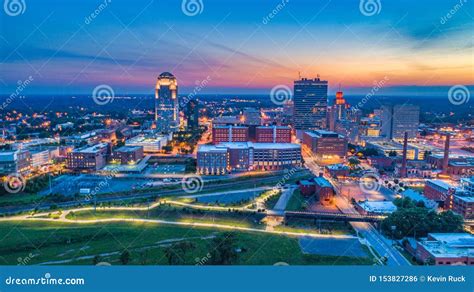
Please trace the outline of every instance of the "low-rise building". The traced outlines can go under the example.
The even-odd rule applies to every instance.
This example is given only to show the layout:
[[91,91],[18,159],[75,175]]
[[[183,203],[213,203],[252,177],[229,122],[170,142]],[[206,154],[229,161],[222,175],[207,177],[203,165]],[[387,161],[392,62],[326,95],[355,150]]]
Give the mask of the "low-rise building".
[[330,205],[333,203],[335,194],[333,187],[329,181],[323,177],[316,177],[313,179],[315,183],[315,191],[318,197],[319,201],[322,205]]
[[121,164],[134,164],[136,163],[144,157],[143,146],[124,146],[117,149],[115,149],[112,153],[112,160],[120,163]]
[[[446,174],[449,175],[460,175],[458,176],[472,174],[474,171],[474,157],[452,154],[450,152],[448,160],[448,166]],[[433,167],[438,169],[442,169],[443,165],[443,160],[444,158],[442,154],[432,154],[427,157],[427,162]]]
[[367,162],[369,165],[378,169],[393,169],[394,162],[394,158],[387,156],[370,156],[368,157],[367,158]]
[[307,131],[303,133],[303,144],[308,147],[320,162],[330,162],[339,161],[345,159],[347,152],[348,143],[347,139],[343,136],[334,132],[327,131],[323,130],[318,130],[314,131]]
[[426,198],[430,199],[439,203],[440,203],[440,206],[443,206],[446,200],[450,194],[454,194],[456,189],[455,186],[452,185],[444,181],[440,180],[427,180],[425,183],[423,194]]
[[96,171],[100,169],[106,165],[107,161],[107,156],[109,153],[109,144],[105,143],[101,143],[91,146],[87,146],[82,148],[78,148],[68,153],[67,162],[67,167],[72,170],[77,171]]
[[291,143],[291,128],[284,126],[261,126],[256,128],[256,143]]
[[454,195],[453,198],[452,211],[460,215],[465,219],[474,219],[474,196],[462,196]]
[[197,173],[207,175],[222,175],[228,173],[230,169],[229,153],[227,147],[221,147],[213,145],[199,145],[197,153]]
[[264,170],[277,170],[301,166],[301,147],[299,144],[285,143],[262,143],[242,142],[240,143],[222,143],[215,145],[199,145],[197,153],[197,171],[201,174],[210,174],[217,175],[235,171]]
[[314,181],[310,180],[301,180],[299,183],[299,189],[302,195],[306,197],[312,196],[315,192],[315,189],[316,185]]
[[13,150],[11,151],[0,151],[0,174],[5,175],[14,173],[19,174],[23,174],[28,173],[31,169],[31,153],[27,150]]
[[331,177],[340,178],[344,178],[349,176],[350,170],[349,166],[342,164],[331,164],[333,165],[328,165],[324,168],[326,173],[330,175]]
[[36,150],[32,150],[31,153],[31,165],[33,168],[37,168],[48,164],[51,162],[52,154],[50,149],[40,149]]
[[355,208],[360,214],[367,215],[387,215],[396,211],[397,207],[390,201],[370,201],[366,200],[366,201],[357,202],[357,204],[355,204]]
[[162,147],[167,145],[168,141],[171,139],[169,135],[158,135],[148,136],[141,135],[133,137],[125,142],[126,147],[127,146],[139,146],[143,147],[143,151],[146,153],[154,153],[162,151]]
[[416,257],[419,262],[437,265],[474,265],[474,236],[467,233],[429,233],[427,237],[417,242],[416,251]]
[[244,126],[216,126],[212,128],[212,140],[213,144],[225,143],[226,142],[249,142],[249,128]]

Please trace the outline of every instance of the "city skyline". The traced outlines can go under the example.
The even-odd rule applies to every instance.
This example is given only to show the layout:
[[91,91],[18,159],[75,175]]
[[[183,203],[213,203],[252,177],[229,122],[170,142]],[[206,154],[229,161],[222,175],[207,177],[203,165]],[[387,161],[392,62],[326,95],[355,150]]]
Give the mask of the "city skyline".
[[2,71],[3,94],[10,94],[19,81],[34,75],[35,81],[25,90],[25,94],[51,93],[56,94],[89,94],[98,84],[107,84],[120,93],[152,93],[151,85],[160,72],[170,71],[178,78],[182,92],[191,92],[198,81],[210,80],[201,93],[267,93],[275,86],[281,84],[290,86],[299,75],[313,79],[319,73],[324,80],[330,80],[328,93],[333,94],[341,84],[347,94],[364,94],[377,82],[386,78],[388,82],[381,91],[391,95],[443,95],[452,85],[463,84],[472,90],[472,38],[470,32],[474,23],[470,14],[471,2],[445,1],[430,2],[430,11],[423,9],[424,3],[398,2],[398,4],[382,2],[379,13],[369,16],[363,14],[357,2],[305,1],[278,1],[270,3],[252,3],[252,10],[245,9],[250,3],[227,3],[225,7],[214,1],[204,1],[200,13],[190,17],[183,12],[180,0],[166,6],[156,1],[139,1],[132,8],[121,2],[106,1],[81,5],[74,1],[67,7],[59,6],[54,9],[45,9],[36,3],[28,3],[25,13],[17,17],[2,16],[2,21],[18,28],[14,31],[2,30]]
[[[1,287],[32,288],[38,275],[52,288],[82,286],[90,292],[119,283],[117,291],[145,291],[143,283],[164,291],[192,290],[223,291],[281,291],[367,291],[413,287],[420,290],[425,283],[430,291],[472,291],[474,259],[474,121],[473,114],[474,72],[472,0],[397,1],[381,0],[281,0],[263,1],[171,0],[125,0],[63,1],[4,0],[0,18],[0,236]],[[188,289],[178,279],[169,286],[156,271],[157,267],[190,278],[195,287]],[[267,267],[277,281],[268,281],[262,271],[246,276],[253,266]],[[361,279],[337,281],[345,272],[339,268],[351,268]],[[240,266],[230,277],[220,275],[220,267]],[[82,272],[94,269],[100,283]],[[104,277],[96,266],[112,266]],[[321,265],[332,277],[315,270]],[[151,276],[146,275],[146,265],[154,268]],[[313,275],[300,278],[303,270]]]

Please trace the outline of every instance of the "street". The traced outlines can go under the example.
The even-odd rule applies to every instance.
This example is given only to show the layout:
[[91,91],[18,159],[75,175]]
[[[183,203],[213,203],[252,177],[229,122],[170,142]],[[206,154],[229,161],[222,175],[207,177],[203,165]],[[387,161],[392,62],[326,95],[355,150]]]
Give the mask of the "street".
[[[387,239],[374,228],[372,224],[361,222],[351,222],[352,227],[354,228],[358,235],[363,237],[367,244],[375,250],[379,256],[387,257],[386,265],[395,266],[410,265],[409,261],[391,244],[390,240]],[[339,182],[337,182],[331,178],[326,177],[334,187],[336,194],[335,202],[337,206],[343,213],[350,214],[358,213],[354,208],[350,202],[349,196],[344,196]],[[306,167],[313,172],[314,175],[319,176],[323,169],[317,164],[311,152],[304,146],[303,153],[302,151]],[[375,195],[379,198],[385,198],[390,197],[391,193],[388,189],[382,187],[379,192],[375,192],[374,194],[367,194],[371,196]],[[349,192],[352,197],[361,195],[365,197],[361,190],[356,188],[352,188]]]

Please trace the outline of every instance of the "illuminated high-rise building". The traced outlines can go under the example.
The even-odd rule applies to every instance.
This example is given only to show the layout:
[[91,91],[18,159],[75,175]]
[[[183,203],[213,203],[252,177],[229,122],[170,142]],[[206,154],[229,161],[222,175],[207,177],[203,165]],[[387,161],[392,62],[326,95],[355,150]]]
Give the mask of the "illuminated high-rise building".
[[382,105],[381,130],[381,135],[386,137],[388,139],[395,139],[402,140],[406,131],[408,134],[408,139],[413,139],[417,137],[419,122],[420,109],[419,106],[408,104],[398,104],[394,105]]
[[314,130],[325,129],[326,127],[328,96],[328,82],[323,80],[319,78],[311,79],[304,78],[294,81],[294,95],[293,99],[294,103],[294,112],[293,121],[294,127],[297,131],[297,135],[301,133],[301,130]]
[[343,93],[340,89],[336,94],[336,95],[333,106],[329,107],[327,113],[328,127],[330,131],[335,131],[337,122],[340,121],[345,120],[347,116],[348,106],[343,96]]
[[343,96],[343,92],[342,91],[338,91],[336,94],[335,102],[334,106],[336,110],[336,112],[335,110],[337,120],[341,120],[346,118],[346,106],[347,108],[346,102]]
[[168,72],[163,72],[158,76],[155,91],[155,121],[157,129],[162,132],[174,132],[178,130],[179,126],[179,112],[178,89],[177,80],[175,76]]

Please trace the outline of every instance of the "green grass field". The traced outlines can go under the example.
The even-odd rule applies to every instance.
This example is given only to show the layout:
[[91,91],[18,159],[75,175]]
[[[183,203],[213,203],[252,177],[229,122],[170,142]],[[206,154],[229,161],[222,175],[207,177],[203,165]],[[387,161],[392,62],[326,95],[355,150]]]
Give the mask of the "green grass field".
[[[94,256],[102,254],[101,260],[115,265],[120,263],[119,259],[121,252],[127,249],[130,253],[130,264],[135,265],[145,264],[166,265],[168,261],[164,255],[165,245],[162,241],[171,239],[180,240],[185,239],[194,243],[196,247],[186,254],[185,263],[189,265],[195,265],[197,260],[206,256],[212,248],[210,239],[205,237],[214,236],[221,231],[204,228],[193,228],[146,223],[120,223],[80,225],[73,223],[49,222],[23,222],[4,222],[0,227],[0,264],[8,265],[27,264],[34,264],[57,261],[63,261],[55,264],[69,264],[92,265]],[[278,262],[284,262],[294,265],[369,265],[373,263],[372,258],[357,258],[303,254],[299,247],[297,239],[278,235],[264,234],[249,232],[236,232],[236,246],[242,250],[235,264],[244,265],[272,265]]]
[[275,205],[278,201],[282,194],[282,192],[278,192],[276,195],[272,196],[266,200],[264,204],[266,209],[273,209]]
[[120,210],[97,209],[97,211],[89,210],[70,213],[66,217],[67,219],[74,220],[89,220],[111,218],[119,218],[124,219],[133,218],[156,219],[172,221],[189,222],[214,223],[245,227],[261,228],[265,227],[260,224],[260,220],[264,217],[262,214],[246,212],[211,211],[203,210],[199,210],[182,207],[175,207],[164,204],[148,211]]
[[306,200],[302,195],[299,189],[296,189],[288,202],[286,209],[288,211],[299,211],[304,210],[304,206],[306,202]]

